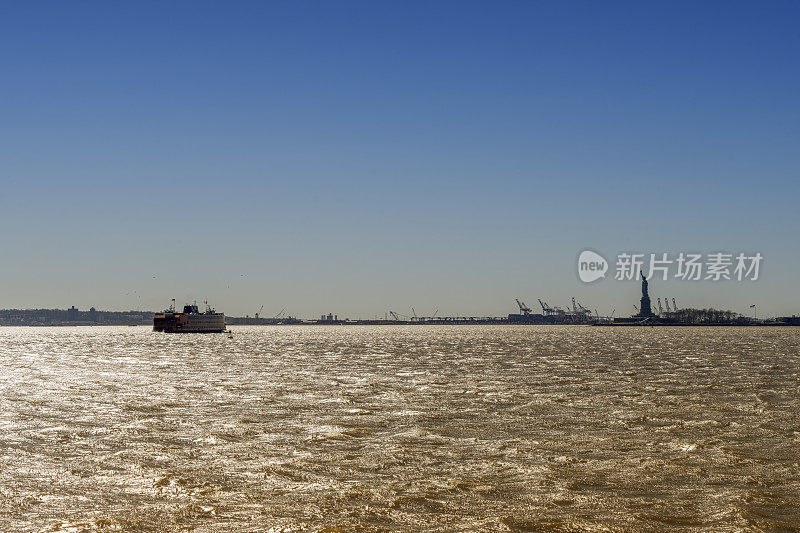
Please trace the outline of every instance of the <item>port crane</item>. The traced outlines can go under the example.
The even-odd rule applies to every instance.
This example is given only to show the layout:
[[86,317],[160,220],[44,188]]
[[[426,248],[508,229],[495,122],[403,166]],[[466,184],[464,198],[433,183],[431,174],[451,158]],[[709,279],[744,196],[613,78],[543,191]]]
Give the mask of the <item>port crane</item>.
[[255,319],[258,319],[261,312],[263,311],[264,305],[262,305],[259,310],[259,311],[255,313]]
[[[412,316],[408,319],[412,321],[423,322],[427,322],[431,321],[436,320],[439,312],[437,308],[430,316],[419,315],[416,313],[415,308],[412,307]],[[404,315],[399,315],[402,316]]]
[[533,311],[522,302],[518,299],[515,299],[518,306],[519,306],[520,312],[524,315],[528,316]]
[[543,310],[545,315],[554,315],[556,314],[561,315],[565,314],[564,308],[556,307],[552,307],[548,304],[540,299],[538,300]]
[[572,297],[572,306],[573,312],[577,314],[580,313],[584,314],[591,315],[591,310],[582,305],[580,302],[576,302],[576,301],[575,297]]
[[547,316],[555,314],[558,314],[558,308],[554,308],[550,307],[547,303],[542,301],[541,299],[536,299],[539,301],[540,305],[542,308],[545,315]]

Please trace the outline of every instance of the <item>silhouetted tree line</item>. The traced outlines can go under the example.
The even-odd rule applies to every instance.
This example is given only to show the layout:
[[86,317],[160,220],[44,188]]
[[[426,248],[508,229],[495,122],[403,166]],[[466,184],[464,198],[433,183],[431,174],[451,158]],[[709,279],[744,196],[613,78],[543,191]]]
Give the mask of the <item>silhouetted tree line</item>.
[[712,308],[706,309],[700,309],[686,308],[664,314],[664,318],[677,322],[695,324],[705,324],[712,323],[716,324],[733,323],[737,323],[748,320],[741,315],[732,311],[724,310],[717,310]]
[[81,324],[124,325],[143,325],[152,324],[153,313],[146,311],[100,311],[93,308],[87,311],[72,309],[6,309],[0,310],[0,325],[58,325]]

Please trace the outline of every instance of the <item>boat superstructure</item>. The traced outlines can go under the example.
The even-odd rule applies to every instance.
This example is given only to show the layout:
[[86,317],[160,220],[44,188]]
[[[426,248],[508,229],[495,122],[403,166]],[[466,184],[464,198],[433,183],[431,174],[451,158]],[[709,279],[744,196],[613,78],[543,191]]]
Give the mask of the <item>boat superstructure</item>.
[[185,305],[182,312],[176,312],[173,298],[173,303],[171,307],[163,312],[154,314],[153,331],[193,333],[211,333],[224,332],[226,328],[226,323],[224,313],[218,313],[206,303],[206,311],[200,312],[196,303],[192,305]]

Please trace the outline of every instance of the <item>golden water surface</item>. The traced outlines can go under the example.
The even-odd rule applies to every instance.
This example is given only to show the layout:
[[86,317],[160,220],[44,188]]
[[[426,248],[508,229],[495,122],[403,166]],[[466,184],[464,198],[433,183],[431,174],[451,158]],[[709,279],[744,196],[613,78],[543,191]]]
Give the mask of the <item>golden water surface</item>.
[[540,326],[233,327],[233,335],[163,334],[141,327],[0,328],[0,531],[297,531],[782,530],[800,529],[800,330],[796,328],[611,328]]

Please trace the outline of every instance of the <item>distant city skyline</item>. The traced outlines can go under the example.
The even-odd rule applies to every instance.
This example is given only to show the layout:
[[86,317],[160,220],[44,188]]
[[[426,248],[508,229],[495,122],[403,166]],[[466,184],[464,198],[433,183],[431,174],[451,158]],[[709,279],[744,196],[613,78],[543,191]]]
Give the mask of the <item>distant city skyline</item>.
[[504,315],[516,310],[515,297],[535,308],[536,298],[564,308],[572,297],[601,314],[631,315],[639,296],[639,282],[612,279],[582,284],[577,273],[577,255],[588,248],[611,258],[621,252],[761,253],[760,279],[751,282],[651,280],[651,298],[675,297],[680,307],[717,308],[769,316],[800,314],[797,285],[800,178],[800,38],[796,29],[800,6],[795,2],[621,4],[500,2],[243,2],[225,5],[203,1],[160,3],[10,4],[0,22],[0,53],[4,82],[0,88],[1,257],[0,308],[163,309],[171,302],[207,301],[228,315],[278,314],[371,318],[391,310],[405,314]]

